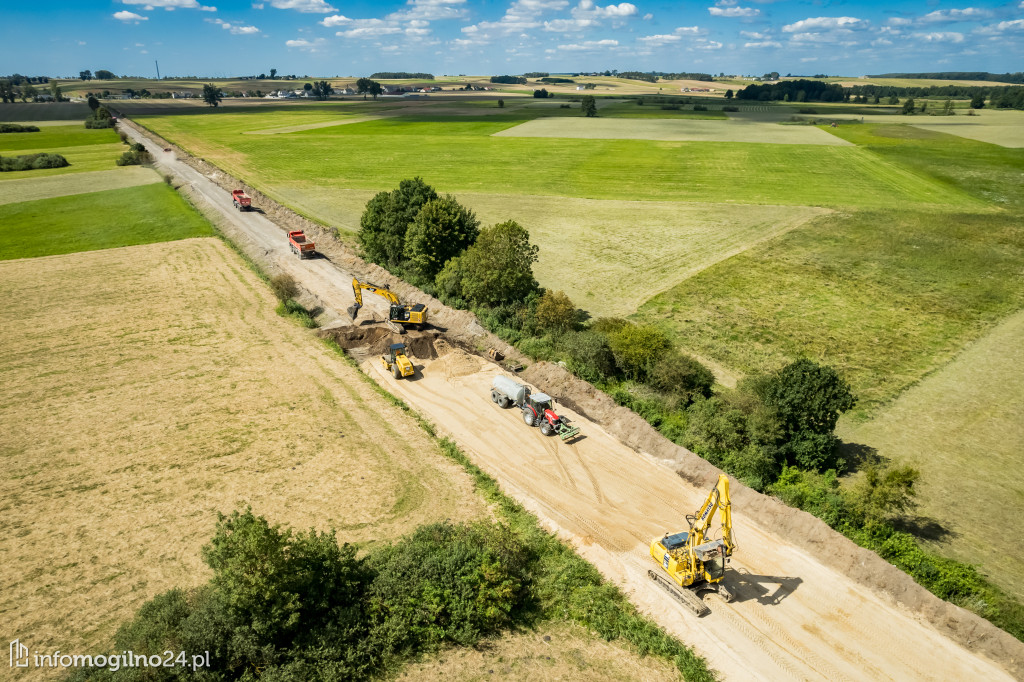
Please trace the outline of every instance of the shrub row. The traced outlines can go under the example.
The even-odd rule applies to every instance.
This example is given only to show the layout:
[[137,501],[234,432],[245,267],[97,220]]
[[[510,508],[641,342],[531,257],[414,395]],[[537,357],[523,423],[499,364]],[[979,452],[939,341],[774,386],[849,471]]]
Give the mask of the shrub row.
[[38,126],[7,123],[0,123],[0,133],[36,132],[41,131]]
[[69,162],[62,156],[58,154],[48,153],[36,153],[38,154],[21,155],[14,157],[0,157],[0,172],[19,171],[52,168],[59,168],[69,166]]

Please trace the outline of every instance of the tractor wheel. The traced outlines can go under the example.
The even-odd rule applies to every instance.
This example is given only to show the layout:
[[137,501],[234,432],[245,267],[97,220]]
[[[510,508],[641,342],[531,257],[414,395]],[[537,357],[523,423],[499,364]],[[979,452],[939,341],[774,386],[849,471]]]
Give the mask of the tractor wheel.
[[523,409],[523,419],[525,424],[530,427],[534,426],[534,416],[533,411],[527,407]]
[[540,427],[541,433],[545,436],[550,436],[553,432],[553,428],[549,422],[545,420],[542,423]]
[[491,396],[492,402],[493,402],[497,404],[499,403],[499,395],[497,392],[493,391],[491,392]]
[[507,397],[503,395],[499,397],[498,402],[499,406],[504,409],[510,407],[511,401]]
[[393,364],[393,374],[395,379],[400,379],[402,378],[402,374],[397,362]]

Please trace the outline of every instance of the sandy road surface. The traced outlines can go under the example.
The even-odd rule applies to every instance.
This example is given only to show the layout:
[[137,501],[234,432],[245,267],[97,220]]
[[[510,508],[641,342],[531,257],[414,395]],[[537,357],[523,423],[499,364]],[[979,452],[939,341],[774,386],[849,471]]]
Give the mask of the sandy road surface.
[[[740,509],[734,509],[738,547],[727,580],[738,599],[727,605],[711,596],[712,614],[700,619],[666,597],[645,575],[654,564],[646,551],[650,538],[685,525],[684,515],[696,509],[706,496],[653,459],[634,452],[596,425],[568,410],[562,410],[581,427],[586,437],[569,446],[525,427],[516,411],[503,411],[489,400],[489,384],[497,366],[455,350],[435,361],[417,362],[424,369],[416,380],[396,381],[375,362],[365,363],[366,370],[459,442],[479,465],[499,480],[503,488],[572,542],[585,557],[629,593],[638,606],[704,656],[729,680],[886,680],[1013,679],[1001,667],[946,638],[921,619],[899,609],[760,526]],[[269,261],[291,273],[326,306],[340,312],[352,303],[351,276],[326,259],[300,261],[289,251],[282,230],[258,213],[236,213],[228,194],[202,175],[146,141],[159,164],[174,171],[264,249]],[[364,299],[370,309],[384,311],[384,301],[370,295]]]

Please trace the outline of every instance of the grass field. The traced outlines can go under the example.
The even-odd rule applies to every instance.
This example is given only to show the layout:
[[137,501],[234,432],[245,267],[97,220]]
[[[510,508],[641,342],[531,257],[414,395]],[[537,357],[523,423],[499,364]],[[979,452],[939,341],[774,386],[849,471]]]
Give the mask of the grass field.
[[210,225],[171,188],[161,183],[0,205],[0,260],[45,256],[213,235]]
[[41,103],[28,102],[24,103],[0,103],[0,122],[51,121],[82,121],[89,116],[91,112],[88,106],[83,102]]
[[16,203],[56,197],[157,183],[161,181],[160,175],[150,168],[135,166],[127,166],[104,171],[83,172],[38,178],[28,177],[12,180],[0,179],[0,204]]
[[116,161],[125,149],[114,129],[85,129],[82,122],[44,127],[38,133],[0,134],[0,155],[11,156],[47,152],[60,154],[68,160],[69,166],[60,168],[0,173],[0,182],[23,178],[35,180],[47,177],[93,171],[116,169]]
[[669,326],[683,347],[743,372],[772,370],[797,357],[808,357],[838,368],[861,398],[856,412],[862,417],[950,360],[958,350],[990,329],[998,320],[1024,306],[1024,226],[1014,215],[865,212],[824,216],[769,243],[754,248],[706,270],[646,303],[638,317]]
[[[852,147],[665,142],[638,140],[596,140],[504,138],[483,133],[512,122],[519,112],[474,119],[424,121],[422,116],[405,127],[398,118],[271,136],[241,135],[245,132],[281,126],[281,117],[254,107],[247,113],[230,109],[219,115],[139,117],[140,121],[191,152],[211,160],[276,197],[286,190],[314,184],[323,188],[379,190],[394,187],[402,179],[419,174],[442,191],[492,193],[496,187],[514,188],[516,193],[598,199],[700,201],[728,203],[843,206],[903,206],[917,204],[946,207],[974,207],[983,205],[968,195]],[[729,121],[715,122],[685,122],[729,126]],[[572,125],[586,123],[574,117]]]
[[969,563],[980,564],[994,582],[1024,600],[1024,559],[1012,539],[1024,534],[1024,517],[1018,513],[1024,503],[1024,474],[1020,466],[1021,445],[1024,441],[1024,311],[1007,319],[940,370],[923,380],[867,424],[840,421],[839,435],[846,441],[874,446],[882,456],[915,465],[921,470],[919,514],[936,521],[953,535],[933,544],[940,552]]
[[115,628],[149,597],[172,587],[192,588],[209,577],[198,550],[212,536],[216,513],[250,503],[256,513],[297,528],[338,529],[340,541],[365,543],[391,540],[425,522],[479,518],[487,514],[466,473],[446,459],[415,422],[376,393],[356,370],[294,323],[276,315],[270,290],[219,240],[191,240],[0,263],[0,377],[6,398],[0,402],[0,513],[4,520],[0,543],[0,618],[12,633],[29,633],[36,647],[69,650],[105,649]]
[[112,129],[86,129],[83,124],[69,124],[71,125],[51,126],[41,128],[39,132],[25,133],[12,133],[0,134],[0,154],[9,155],[13,153],[23,153],[23,150],[37,150],[55,148],[81,147],[90,145],[118,143],[119,139],[117,133]]

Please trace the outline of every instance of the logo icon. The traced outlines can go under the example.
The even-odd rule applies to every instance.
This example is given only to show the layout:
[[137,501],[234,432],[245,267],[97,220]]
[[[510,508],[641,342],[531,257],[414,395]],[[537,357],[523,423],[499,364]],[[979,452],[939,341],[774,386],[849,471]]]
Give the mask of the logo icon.
[[22,644],[18,638],[9,643],[9,667],[22,668],[27,668],[29,665],[29,650],[27,646]]

